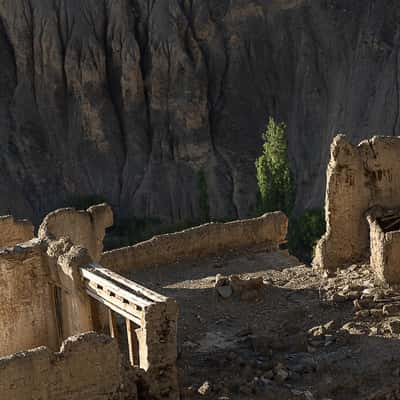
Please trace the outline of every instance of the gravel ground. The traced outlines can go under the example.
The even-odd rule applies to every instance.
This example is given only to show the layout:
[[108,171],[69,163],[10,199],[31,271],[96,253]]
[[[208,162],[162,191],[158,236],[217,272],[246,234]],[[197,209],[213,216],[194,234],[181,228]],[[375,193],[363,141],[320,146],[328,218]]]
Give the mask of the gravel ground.
[[[283,251],[268,254],[258,248],[241,253],[233,252],[220,257],[212,257],[183,262],[172,265],[154,267],[131,274],[129,278],[177,300],[180,310],[178,333],[179,349],[178,365],[183,399],[259,399],[268,400],[305,399],[310,400],[399,399],[400,368],[400,294],[380,286],[376,283],[368,265],[355,265],[329,277],[304,265]],[[228,290],[226,299],[214,288],[217,274],[223,279],[235,274],[245,280],[262,277],[262,287],[245,295]]]

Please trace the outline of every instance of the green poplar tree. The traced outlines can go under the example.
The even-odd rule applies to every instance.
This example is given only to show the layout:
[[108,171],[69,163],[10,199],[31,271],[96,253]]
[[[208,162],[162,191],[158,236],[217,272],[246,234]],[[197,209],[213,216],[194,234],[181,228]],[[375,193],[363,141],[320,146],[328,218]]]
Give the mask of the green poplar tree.
[[283,123],[276,123],[274,119],[270,118],[264,137],[263,152],[261,156],[256,160],[257,178],[260,198],[259,207],[259,212],[265,212],[281,210],[290,215],[293,208],[295,197],[295,185],[293,175],[290,169],[288,157],[288,146],[286,134],[286,125]]

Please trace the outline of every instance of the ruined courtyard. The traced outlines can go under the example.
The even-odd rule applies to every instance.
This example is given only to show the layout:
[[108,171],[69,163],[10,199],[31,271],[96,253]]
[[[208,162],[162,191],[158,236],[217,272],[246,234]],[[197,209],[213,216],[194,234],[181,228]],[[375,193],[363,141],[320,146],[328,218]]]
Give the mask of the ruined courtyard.
[[8,216],[0,218],[0,322],[0,400],[89,400],[202,399],[229,400],[243,399],[284,400],[383,400],[400,399],[400,274],[397,239],[400,231],[400,173],[396,156],[400,150],[400,139],[377,137],[354,146],[338,135],[333,142],[327,176],[326,220],[328,230],[318,244],[312,266],[304,264],[285,250],[288,220],[282,212],[269,213],[257,218],[226,223],[211,223],[179,232],[162,235],[135,245],[103,252],[103,240],[113,221],[112,209],[104,203],[85,210],[61,209],[48,214],[35,234],[33,224]]

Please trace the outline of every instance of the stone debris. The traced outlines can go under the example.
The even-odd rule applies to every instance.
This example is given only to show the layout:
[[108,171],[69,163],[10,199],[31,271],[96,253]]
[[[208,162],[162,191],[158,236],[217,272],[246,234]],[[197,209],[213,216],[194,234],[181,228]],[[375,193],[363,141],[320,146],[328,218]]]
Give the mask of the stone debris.
[[389,321],[387,325],[389,330],[391,334],[396,335],[400,334],[400,321],[399,319],[395,319],[397,320]]
[[208,395],[211,391],[211,384],[207,381],[205,381],[198,389],[198,393],[203,396],[204,396]]
[[400,315],[400,304],[387,304],[383,306],[383,310],[382,311],[384,315],[389,316],[395,316]]
[[286,381],[289,377],[289,372],[285,367],[283,364],[278,364],[275,368],[275,378],[278,382],[282,382]]
[[237,275],[232,275],[228,277],[222,276],[221,274],[217,274],[215,280],[215,284],[214,286],[219,296],[226,299],[233,295],[237,295],[241,300],[249,301],[254,300],[261,298],[263,291],[265,287],[264,281],[262,277],[245,279]]

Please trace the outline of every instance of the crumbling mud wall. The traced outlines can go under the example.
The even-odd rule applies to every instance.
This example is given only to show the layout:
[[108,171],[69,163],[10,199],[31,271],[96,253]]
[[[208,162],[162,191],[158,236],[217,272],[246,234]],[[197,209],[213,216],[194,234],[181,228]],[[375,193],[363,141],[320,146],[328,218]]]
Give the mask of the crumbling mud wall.
[[57,350],[63,340],[70,336],[80,333],[93,330],[92,304],[85,291],[80,273],[80,268],[92,262],[87,250],[79,246],[74,246],[70,240],[64,238],[57,240],[46,239],[46,240],[35,239],[11,248],[0,250],[0,356],[40,346],[46,346],[53,350]]
[[378,279],[383,282],[392,285],[400,285],[400,232],[399,228],[400,222],[400,210],[385,210],[379,207],[376,207],[367,212],[367,218],[370,230],[370,264]]
[[0,248],[12,247],[18,244],[23,243],[30,240],[34,238],[34,226],[30,221],[26,220],[15,220],[13,216],[7,215],[9,216],[0,216]]
[[100,263],[105,267],[118,272],[130,271],[152,265],[173,263],[180,259],[199,257],[217,253],[232,249],[246,248],[257,245],[263,245],[267,248],[273,250],[278,248],[280,243],[286,240],[288,221],[286,215],[281,212],[272,212],[257,218],[224,223],[210,223],[175,233],[160,235],[139,244],[103,253]]
[[71,242],[63,238],[55,242],[50,242],[47,252],[50,268],[53,273],[53,282],[55,293],[55,301],[54,306],[56,317],[59,322],[58,329],[60,341],[74,335],[84,332],[94,330],[93,305],[86,293],[80,271],[80,268],[92,262],[87,249],[80,246],[73,246]]
[[125,369],[117,342],[111,338],[93,333],[87,333],[67,339],[62,345],[59,353],[54,353],[45,347],[38,348],[6,357],[0,359],[0,398],[10,400],[24,400],[31,399],[52,400],[134,400],[138,398],[135,380],[135,371]]
[[99,261],[103,248],[103,242],[106,228],[112,226],[113,222],[113,214],[111,208],[106,204],[100,204],[88,208],[86,211],[69,208],[59,209],[47,215],[40,226],[38,233],[38,238],[43,239],[49,238],[52,239],[69,238],[73,244],[79,245],[87,249],[94,261]]
[[177,332],[178,306],[174,300],[168,299],[167,301],[148,307],[142,318],[142,326],[135,331],[138,340],[139,352],[139,366],[146,371],[148,378],[151,382],[150,392],[154,397],[172,400],[179,399],[179,390],[177,364]]
[[0,356],[5,355],[43,345],[55,350],[59,346],[53,303],[54,305],[53,292],[49,284],[50,274],[45,257],[45,252],[38,240],[34,240],[14,249],[7,249],[0,251]]
[[337,135],[331,146],[331,156],[327,171],[327,181],[325,211],[327,227],[327,231],[317,246],[313,265],[318,268],[333,270],[339,267],[343,267],[358,261],[368,259],[370,251],[369,228],[366,217],[366,213],[369,208],[376,206],[387,208],[396,208],[400,206],[400,137],[377,137],[363,141],[357,146],[350,144],[344,135]]

